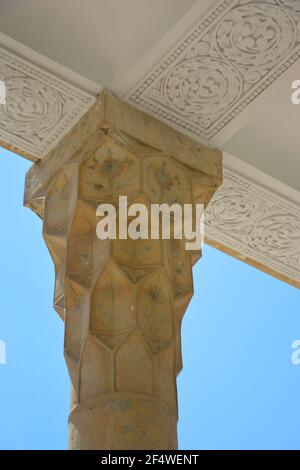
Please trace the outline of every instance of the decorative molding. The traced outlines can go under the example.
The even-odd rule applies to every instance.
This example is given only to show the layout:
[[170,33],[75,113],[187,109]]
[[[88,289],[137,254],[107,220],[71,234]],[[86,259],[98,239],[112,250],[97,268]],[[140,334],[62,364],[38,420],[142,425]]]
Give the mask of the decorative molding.
[[[212,244],[225,250],[230,254],[236,253],[240,259],[253,262],[256,266],[293,284],[300,287],[300,193],[286,186],[234,157],[224,154],[224,183],[208,206],[206,217],[206,235]],[[8,101],[6,108],[0,105],[0,138],[6,146],[21,154],[27,154],[39,160],[55,146],[95,101],[93,90],[86,92],[85,79],[80,83],[73,80],[71,70],[62,80],[63,74],[58,74],[58,67],[46,67],[47,57],[40,61],[38,56],[27,57],[18,50],[21,57],[4,48],[0,48],[0,80],[6,80],[8,95]],[[298,15],[297,6],[298,2],[273,0],[277,8],[284,3],[284,12],[288,7],[288,2]],[[224,2],[220,5],[227,3],[227,10],[232,9],[233,2]],[[158,114],[157,118],[170,124],[174,124]],[[277,77],[285,70],[280,68]],[[215,15],[215,24],[219,21]]]
[[126,100],[182,131],[197,138],[209,141],[281,75],[300,58],[300,13],[298,0],[222,0],[168,53],[148,75],[126,94]]
[[33,159],[39,159],[44,157],[74,125],[95,101],[95,97],[89,94],[35,65],[0,47],[0,80],[4,80],[6,87],[7,103],[0,106],[0,140],[11,148],[18,149],[21,154],[29,155]]
[[246,259],[265,267],[268,272],[277,273],[290,280],[292,284],[300,286],[300,207],[284,198],[242,176],[225,168],[223,185],[215,194],[206,211],[206,225],[205,229],[206,237],[212,241],[214,245],[226,247],[226,251],[232,251],[238,253],[240,259]]
[[300,193],[299,191],[267,174],[253,166],[238,158],[232,155],[227,152],[223,152],[223,167],[226,169],[231,171],[231,173],[239,175],[245,178],[245,179],[253,182],[259,186],[264,188],[277,195],[282,199],[288,200],[296,205],[300,208]]

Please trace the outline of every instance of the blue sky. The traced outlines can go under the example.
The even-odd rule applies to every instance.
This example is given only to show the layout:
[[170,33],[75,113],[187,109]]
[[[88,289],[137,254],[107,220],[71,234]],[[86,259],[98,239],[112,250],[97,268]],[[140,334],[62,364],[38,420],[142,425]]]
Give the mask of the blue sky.
[[[183,356],[184,368],[178,380],[180,416],[179,427],[179,444],[181,449],[300,449],[300,366],[291,365],[291,343],[300,337],[300,291],[205,245],[203,257],[194,270],[195,295],[185,316],[183,327]],[[32,165],[28,161],[0,148],[0,203],[1,219],[0,244],[1,278],[0,313],[0,339],[6,343],[7,364],[0,367],[0,449],[65,449],[67,441],[67,421],[69,402],[69,380],[63,357],[63,324],[52,307],[54,268],[41,235],[41,222],[36,215],[22,206],[25,171]]]

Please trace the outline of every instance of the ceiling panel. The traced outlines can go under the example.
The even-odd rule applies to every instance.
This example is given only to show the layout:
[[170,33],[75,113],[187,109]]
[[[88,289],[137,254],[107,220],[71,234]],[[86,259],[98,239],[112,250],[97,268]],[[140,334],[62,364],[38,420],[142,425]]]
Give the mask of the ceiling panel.
[[94,81],[110,88],[124,76],[161,38],[197,0],[52,0],[0,0],[0,31],[76,72]]

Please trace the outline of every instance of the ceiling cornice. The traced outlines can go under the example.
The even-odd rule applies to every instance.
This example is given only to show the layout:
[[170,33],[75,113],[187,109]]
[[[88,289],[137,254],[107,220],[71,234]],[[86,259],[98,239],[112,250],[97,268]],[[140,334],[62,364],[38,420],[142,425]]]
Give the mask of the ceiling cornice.
[[[300,288],[300,193],[252,167],[229,155],[224,153],[224,183],[216,194],[208,207],[206,219],[206,241],[230,254]],[[3,44],[3,35],[0,35],[0,79],[7,81],[8,85],[9,102],[6,109],[0,104],[0,139],[5,147],[32,159],[41,159],[67,133],[94,102],[97,91],[101,86],[90,82],[48,59],[25,48],[22,54],[22,44],[12,50],[15,41]]]
[[[211,201],[205,213],[205,234],[207,242],[227,253],[295,286],[300,288],[300,205],[295,203],[276,192],[267,188],[260,183],[256,183],[252,180],[253,172],[250,177],[242,176],[240,172],[235,172],[224,167],[224,182]],[[281,183],[272,179],[275,186],[282,189]],[[299,199],[300,193],[293,191],[294,199]]]
[[[299,0],[219,0],[205,15],[198,16],[199,20],[184,36],[178,36],[178,26],[168,33],[168,41],[164,40],[155,47],[116,90],[130,103],[196,139],[213,144],[217,135],[268,88],[300,58],[300,13]],[[165,50],[165,43],[170,43],[172,37],[174,46],[162,57],[161,50]],[[185,22],[191,22],[190,15],[185,15]]]
[[[78,79],[79,76],[56,64],[56,69],[61,71],[60,75],[68,78],[63,79],[39,65],[28,60],[3,47],[1,41],[5,35],[0,35],[0,78],[5,83],[7,99],[7,104],[0,106],[0,142],[6,147],[15,151],[32,160],[42,159],[76,123],[95,101],[95,96],[81,88],[73,84],[74,82],[87,83],[87,81]],[[53,70],[53,61],[49,61],[44,58],[39,61],[44,65],[47,63]],[[43,57],[38,54],[31,52],[36,59]],[[24,47],[25,55],[28,54],[28,48]],[[10,45],[17,44],[15,41],[11,40]],[[71,77],[73,82],[69,82]]]

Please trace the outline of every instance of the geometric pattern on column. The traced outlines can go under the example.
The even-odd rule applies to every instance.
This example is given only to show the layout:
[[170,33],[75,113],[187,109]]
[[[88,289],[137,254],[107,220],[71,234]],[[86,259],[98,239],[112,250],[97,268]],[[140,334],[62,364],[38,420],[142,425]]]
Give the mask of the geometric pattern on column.
[[200,256],[200,252],[185,251],[185,240],[98,240],[96,233],[96,208],[101,203],[117,203],[119,196],[127,195],[129,205],[135,202],[181,204],[195,202],[207,204],[221,181],[221,152],[203,148],[163,124],[123,103],[104,90],[97,102],[60,144],[41,162],[34,165],[27,175],[25,203],[43,218],[43,235],[54,262],[56,275],[54,299],[54,307],[65,322],[65,356],[72,383],[72,407],[70,417],[70,447],[76,449],[177,449],[177,402],[176,377],[182,368],[180,328],[183,315],[193,294],[192,265]]

